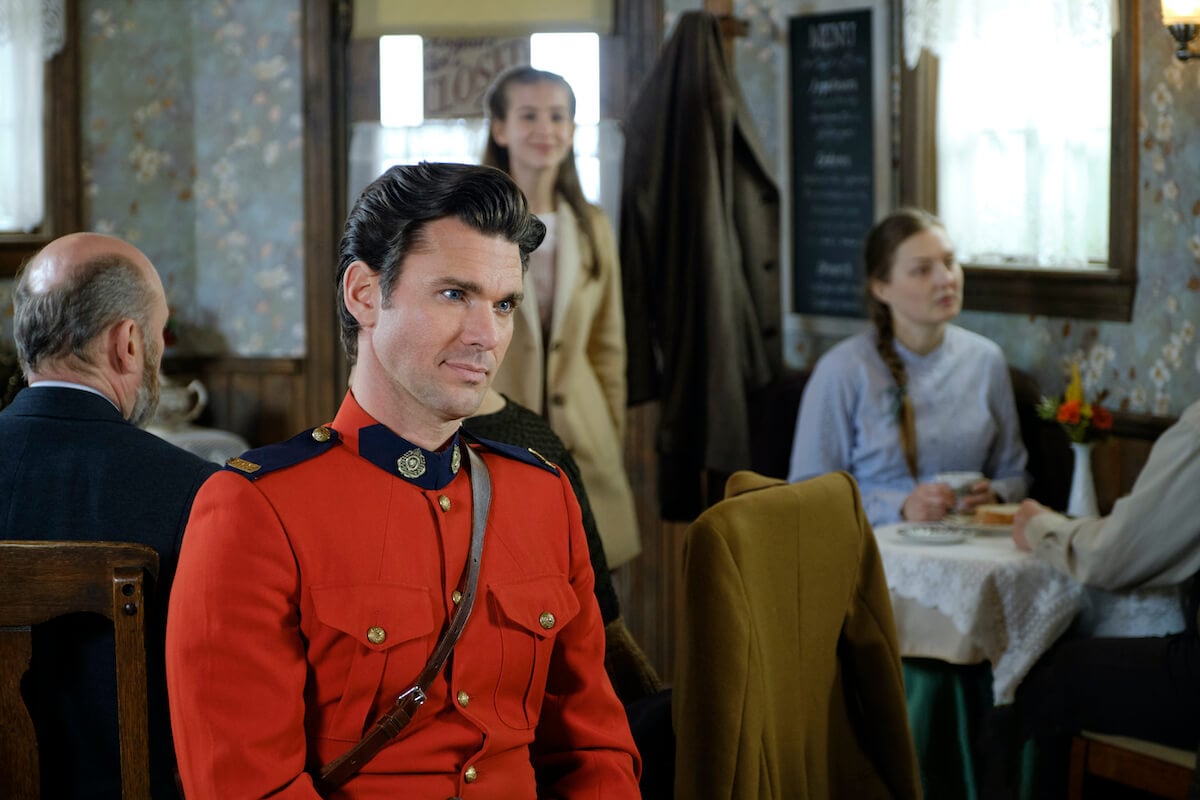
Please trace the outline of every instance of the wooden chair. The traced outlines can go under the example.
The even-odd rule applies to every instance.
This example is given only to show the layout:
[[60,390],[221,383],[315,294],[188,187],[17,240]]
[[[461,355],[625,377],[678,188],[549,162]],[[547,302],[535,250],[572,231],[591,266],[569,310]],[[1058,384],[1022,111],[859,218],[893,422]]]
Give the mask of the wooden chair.
[[1182,750],[1140,739],[1100,734],[1085,731],[1073,738],[1067,800],[1081,800],[1085,797],[1084,786],[1087,776],[1095,776],[1162,797],[1183,799],[1188,797],[1196,769],[1197,755],[1194,751]]
[[150,800],[145,639],[144,575],[157,576],[158,558],[154,550],[141,544],[98,542],[0,541],[0,797],[18,800],[39,798],[39,756],[33,724],[20,692],[21,679],[29,669],[32,652],[32,627],[68,613],[93,612],[107,616],[114,623],[121,768],[123,797]]

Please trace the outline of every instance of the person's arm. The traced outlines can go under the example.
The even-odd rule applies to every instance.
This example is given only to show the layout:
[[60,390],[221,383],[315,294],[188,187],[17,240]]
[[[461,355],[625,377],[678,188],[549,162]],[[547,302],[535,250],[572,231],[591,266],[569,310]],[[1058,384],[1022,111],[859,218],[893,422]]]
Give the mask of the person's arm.
[[[833,351],[818,363],[804,389],[795,427],[788,477],[790,483],[841,470],[852,474],[858,482],[866,514],[874,526],[901,520],[901,510],[909,494],[908,490],[885,486],[865,478],[854,462],[853,451],[856,426],[855,421],[863,402],[850,370],[837,360],[844,356],[844,351]],[[898,439],[894,444],[898,453],[900,446]]]
[[183,786],[189,798],[319,798],[305,770],[306,750],[304,693],[307,673],[304,645],[299,629],[299,576],[286,536],[269,504],[250,481],[225,471],[214,476],[202,487],[193,505],[169,607],[166,654],[172,725]]
[[788,476],[788,482],[796,482],[834,471],[843,470],[853,473],[852,454],[854,430],[854,417],[858,403],[852,388],[842,374],[843,370],[835,368],[826,358],[818,364],[804,388],[795,423]]
[[597,312],[594,325],[589,335],[587,356],[600,381],[619,441],[623,441],[626,424],[627,389],[626,336],[620,267],[610,222],[603,213],[593,210],[590,221],[595,238],[593,247],[602,286],[602,300]]
[[545,695],[534,741],[530,746],[531,760],[537,776],[538,795],[569,800],[597,797],[636,800],[641,797],[638,782],[641,766],[625,715],[604,670],[605,631],[593,593],[593,577],[578,505],[565,475],[559,475],[569,510],[569,549],[571,585],[579,604],[579,613],[558,633],[547,677]]
[[1155,444],[1144,467],[1129,494],[1117,501],[1108,517],[1072,519],[1055,513],[1036,514],[1025,525],[1024,536],[1032,552],[1085,585],[1111,590],[1179,584],[1200,570],[1200,516],[1195,513],[1195,492],[1200,479],[1200,410],[1195,405],[1186,412],[1182,420],[1163,434]]

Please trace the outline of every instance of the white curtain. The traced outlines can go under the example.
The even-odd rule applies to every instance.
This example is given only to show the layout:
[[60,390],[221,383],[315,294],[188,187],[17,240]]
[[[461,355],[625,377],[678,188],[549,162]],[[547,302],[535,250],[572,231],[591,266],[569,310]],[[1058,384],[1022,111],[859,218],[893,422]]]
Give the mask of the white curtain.
[[938,210],[964,261],[1003,262],[1012,259],[1057,268],[1083,267],[1107,260],[1109,163],[1111,114],[1111,37],[1119,18],[1113,0],[905,0],[905,59],[913,65],[924,47],[939,57],[937,114]]
[[31,231],[42,223],[45,207],[43,124],[44,61],[62,49],[64,33],[62,0],[0,0],[0,231]]

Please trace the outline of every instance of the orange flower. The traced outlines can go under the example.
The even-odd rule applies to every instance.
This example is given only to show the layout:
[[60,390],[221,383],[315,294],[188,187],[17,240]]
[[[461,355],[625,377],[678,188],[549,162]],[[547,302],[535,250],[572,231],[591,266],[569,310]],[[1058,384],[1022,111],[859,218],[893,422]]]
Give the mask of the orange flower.
[[1111,430],[1113,423],[1112,414],[1102,407],[1098,406],[1093,406],[1092,424],[1099,430]]
[[1067,400],[1062,403],[1059,408],[1057,414],[1057,421],[1069,424],[1076,424],[1080,421],[1081,409],[1081,400]]

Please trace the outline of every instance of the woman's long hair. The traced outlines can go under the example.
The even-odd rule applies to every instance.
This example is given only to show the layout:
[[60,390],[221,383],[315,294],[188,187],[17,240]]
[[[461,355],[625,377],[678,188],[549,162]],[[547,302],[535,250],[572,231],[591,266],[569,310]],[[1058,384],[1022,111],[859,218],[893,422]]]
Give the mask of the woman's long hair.
[[[511,175],[510,157],[508,149],[497,142],[492,132],[492,123],[506,119],[509,109],[508,89],[512,84],[527,85],[542,83],[553,83],[565,89],[568,99],[568,111],[573,120],[576,110],[576,98],[571,86],[562,76],[553,72],[536,69],[528,65],[519,65],[502,72],[493,82],[484,96],[484,109],[487,120],[487,141],[482,159],[482,164],[500,169]],[[571,151],[559,164],[555,181],[555,192],[562,195],[572,210],[584,235],[594,250],[595,241],[588,203],[583,193],[576,166],[575,151],[572,143]]]
[[914,479],[918,477],[918,456],[913,406],[907,390],[907,374],[905,365],[895,347],[895,333],[890,306],[876,298],[870,287],[871,280],[890,283],[896,252],[903,242],[917,233],[935,228],[945,229],[940,220],[928,212],[915,208],[901,208],[894,211],[875,224],[866,237],[864,248],[864,262],[867,280],[867,310],[876,330],[876,349],[895,381],[900,441],[908,468]]

